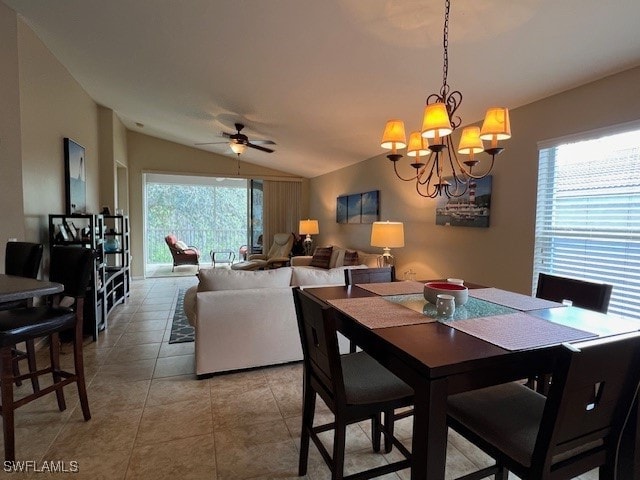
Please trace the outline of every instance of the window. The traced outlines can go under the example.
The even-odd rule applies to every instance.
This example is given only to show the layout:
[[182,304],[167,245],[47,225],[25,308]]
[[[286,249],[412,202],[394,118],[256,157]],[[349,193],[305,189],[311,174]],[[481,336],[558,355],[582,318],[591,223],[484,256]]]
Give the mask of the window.
[[540,145],[533,287],[535,293],[538,273],[542,272],[612,284],[614,288],[608,312],[640,319],[640,128],[636,123],[635,130],[594,134],[571,142]]
[[248,180],[244,179],[205,177],[159,174],[145,174],[145,266],[148,271],[160,264],[168,264],[172,262],[171,256],[164,240],[166,235],[173,234],[188,245],[197,247],[201,253],[200,264],[206,264],[211,250],[222,251],[231,251],[238,255],[240,246],[247,244],[248,236]]

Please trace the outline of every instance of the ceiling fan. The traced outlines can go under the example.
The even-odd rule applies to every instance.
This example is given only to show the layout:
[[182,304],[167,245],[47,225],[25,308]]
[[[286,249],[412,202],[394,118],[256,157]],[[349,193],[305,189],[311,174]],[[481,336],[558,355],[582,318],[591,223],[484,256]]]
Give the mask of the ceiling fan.
[[[268,140],[257,140],[250,142],[247,136],[241,133],[244,125],[240,123],[234,123],[237,133],[222,132],[222,135],[230,139],[229,145],[233,152],[237,154],[238,156],[244,152],[247,147],[256,149],[268,153],[274,153],[273,149],[262,146],[260,145],[275,145],[275,142]],[[228,142],[209,142],[205,143],[197,143],[194,145],[205,145],[226,143]]]

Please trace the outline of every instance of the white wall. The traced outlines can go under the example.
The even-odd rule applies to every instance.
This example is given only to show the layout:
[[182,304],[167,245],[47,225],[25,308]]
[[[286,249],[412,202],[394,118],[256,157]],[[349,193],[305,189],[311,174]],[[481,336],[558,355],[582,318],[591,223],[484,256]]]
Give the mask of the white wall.
[[[0,210],[0,246],[10,238],[25,239],[23,208],[21,133],[18,54],[17,37],[17,19],[14,12],[0,2],[0,70],[0,136],[0,204],[4,206]],[[0,248],[0,271],[4,273],[4,248]]]
[[89,212],[96,212],[99,205],[99,173],[97,105],[22,20],[18,20],[18,38],[22,147],[22,166],[24,197],[24,218],[27,240],[46,243],[48,232],[48,213],[65,213],[64,168],[63,138],[68,137],[85,147],[87,208]]

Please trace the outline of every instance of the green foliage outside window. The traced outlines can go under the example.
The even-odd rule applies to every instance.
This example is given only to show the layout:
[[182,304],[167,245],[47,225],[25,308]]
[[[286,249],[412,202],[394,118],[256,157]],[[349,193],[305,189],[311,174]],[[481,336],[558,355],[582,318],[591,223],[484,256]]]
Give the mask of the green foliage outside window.
[[146,227],[147,263],[171,263],[172,259],[164,239],[166,235],[173,234],[188,245],[197,247],[201,253],[201,261],[206,261],[211,250],[230,250],[237,253],[241,245],[247,244],[247,189],[245,184],[241,187],[235,187],[204,185],[187,185],[147,183],[146,190],[147,223]]

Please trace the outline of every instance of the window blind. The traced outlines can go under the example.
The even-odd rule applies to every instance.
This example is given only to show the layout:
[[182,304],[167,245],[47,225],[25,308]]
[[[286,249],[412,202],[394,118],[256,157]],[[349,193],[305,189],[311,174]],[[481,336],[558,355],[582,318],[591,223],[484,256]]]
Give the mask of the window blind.
[[608,312],[640,319],[640,130],[601,137],[539,149],[538,193],[537,197],[536,234],[532,288],[534,294],[539,272],[607,283],[614,285]]

